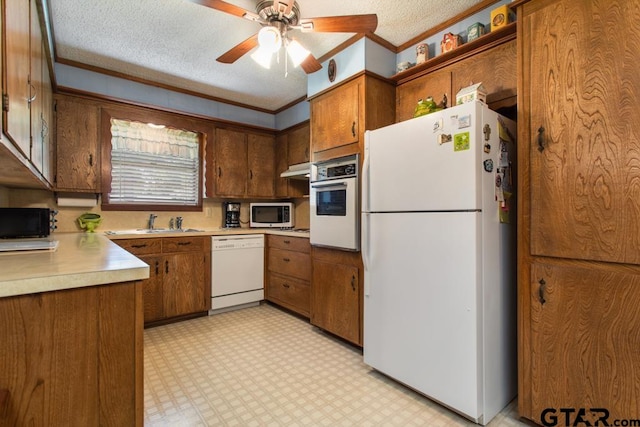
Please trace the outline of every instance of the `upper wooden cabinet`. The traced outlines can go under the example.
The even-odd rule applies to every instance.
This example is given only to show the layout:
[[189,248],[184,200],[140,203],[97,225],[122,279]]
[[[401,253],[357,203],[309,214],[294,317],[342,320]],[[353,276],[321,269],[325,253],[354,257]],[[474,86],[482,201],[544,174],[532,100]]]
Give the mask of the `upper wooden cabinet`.
[[637,353],[640,343],[637,306],[628,302],[640,299],[640,223],[637,216],[640,208],[640,122],[637,106],[640,95],[640,79],[632,58],[640,58],[640,22],[637,18],[637,3],[620,0],[602,2],[587,0],[532,0],[518,4],[518,179],[519,393],[518,398],[520,415],[540,423],[542,409],[596,407],[610,410],[610,419],[640,419],[637,388],[640,360]]
[[16,148],[21,162],[30,165],[45,182],[50,183],[52,178],[50,132],[52,128],[52,90],[44,38],[41,30],[39,16],[35,0],[27,1],[15,1],[4,1],[3,18],[3,44],[5,51],[3,65],[3,132]]
[[395,116],[395,85],[363,73],[362,74],[311,99],[310,114],[312,160],[316,161],[363,152],[365,130],[373,130],[393,123]]
[[215,195],[222,197],[273,197],[275,193],[274,181],[275,177],[275,137],[267,134],[257,134],[233,129],[217,128],[215,140]]
[[290,198],[302,197],[309,194],[309,187],[308,180],[280,178],[280,174],[288,169],[290,165],[305,163],[310,161],[310,144],[309,121],[305,123],[279,133],[276,138],[276,160],[275,197]]
[[64,95],[55,95],[56,111],[56,158],[55,189],[61,191],[100,192],[99,106],[96,102]]

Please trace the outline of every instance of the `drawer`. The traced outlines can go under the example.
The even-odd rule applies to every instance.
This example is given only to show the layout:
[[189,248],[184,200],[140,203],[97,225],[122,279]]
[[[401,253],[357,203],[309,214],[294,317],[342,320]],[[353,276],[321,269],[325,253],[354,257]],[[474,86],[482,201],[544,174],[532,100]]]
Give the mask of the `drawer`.
[[300,280],[290,277],[283,276],[275,273],[270,273],[268,277],[267,296],[268,300],[283,306],[305,316],[309,316],[310,310],[310,287],[309,282]]
[[273,272],[289,276],[292,276],[304,280],[311,280],[311,260],[309,255],[305,253],[285,250],[273,248],[269,248],[268,255],[268,269]]
[[135,255],[160,254],[162,246],[162,242],[160,238],[144,238],[142,239],[135,239],[113,240],[113,242],[117,244],[121,247]]
[[301,252],[310,253],[310,244],[308,238],[299,238],[286,236],[272,235],[268,235],[268,244],[270,248],[276,248],[297,251]]
[[206,248],[206,244],[205,239],[209,239],[211,238],[199,237],[174,237],[170,238],[162,238],[162,253],[187,252],[204,252]]

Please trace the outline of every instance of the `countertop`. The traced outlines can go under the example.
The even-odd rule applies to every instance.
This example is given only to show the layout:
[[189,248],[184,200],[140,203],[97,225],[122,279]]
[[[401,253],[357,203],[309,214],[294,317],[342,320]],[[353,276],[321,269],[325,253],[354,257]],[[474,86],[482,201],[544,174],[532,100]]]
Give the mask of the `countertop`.
[[198,231],[150,233],[142,234],[136,233],[107,235],[103,232],[89,233],[54,233],[48,238],[59,241],[56,251],[21,251],[0,253],[0,298],[35,293],[145,279],[149,277],[149,269],[148,265],[111,241],[119,239],[200,236],[250,234],[269,234],[308,238],[310,232],[264,228],[244,228],[222,229],[221,228]]
[[49,237],[59,242],[56,251],[6,252],[0,253],[0,297],[5,297],[121,282],[145,279],[149,277],[149,268],[147,264],[109,240],[102,233],[54,233]]
[[265,234],[282,235],[294,237],[309,238],[309,230],[283,230],[275,228],[216,228],[214,229],[203,229],[199,231],[166,231],[155,233],[140,233],[133,231],[129,233],[125,230],[114,230],[119,234],[108,234],[105,236],[112,240],[122,239],[171,237],[200,236],[228,235],[251,234]]

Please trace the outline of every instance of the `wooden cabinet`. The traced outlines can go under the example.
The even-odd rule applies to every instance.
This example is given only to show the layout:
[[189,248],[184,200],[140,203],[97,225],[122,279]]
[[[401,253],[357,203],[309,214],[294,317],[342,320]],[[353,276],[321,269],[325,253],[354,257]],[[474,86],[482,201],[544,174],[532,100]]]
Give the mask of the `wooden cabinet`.
[[313,247],[313,269],[311,291],[311,323],[357,345],[362,346],[362,317],[363,313],[362,270],[362,264],[360,253],[356,253]]
[[96,102],[65,95],[55,95],[56,121],[56,158],[55,189],[61,191],[100,192],[100,187],[99,106]]
[[305,163],[310,161],[310,130],[309,121],[290,129],[280,132],[276,138],[276,166],[275,197],[291,198],[302,197],[309,194],[309,184],[308,179],[294,179],[280,178],[280,174],[288,169],[290,165]]
[[51,172],[51,158],[50,129],[52,125],[52,90],[45,45],[46,41],[41,30],[38,10],[36,0],[26,1],[14,1],[4,2],[3,19],[3,45],[5,49],[3,57],[3,132],[13,144],[20,162],[26,164],[49,185],[52,179]]
[[207,312],[210,307],[211,292],[210,269],[210,237],[167,237],[165,238],[149,238],[114,240],[117,244],[140,258],[150,266],[149,270],[150,278],[143,281],[144,303],[144,317],[145,325],[169,319],[177,319]]
[[[630,59],[640,56],[640,22],[633,17],[635,6],[620,0],[604,3],[578,0],[534,0],[520,3],[518,11],[518,112],[519,338],[519,410],[521,415],[540,423],[543,408],[605,408],[610,411],[610,419],[639,419],[640,411],[637,385],[640,380],[640,342],[637,300],[640,296],[640,253],[638,213],[640,209],[640,190],[632,183],[640,181],[640,144],[636,135],[640,135],[640,123],[635,105],[640,95],[640,79]],[[617,31],[607,31],[613,21]]]
[[311,141],[312,160],[316,161],[363,152],[364,146],[364,130],[373,130],[393,123],[395,116],[395,86],[387,82],[365,74],[360,75],[321,94],[311,100],[310,111]]
[[39,426],[143,426],[143,362],[142,295],[140,282],[128,282],[19,296],[0,299],[0,390],[0,398],[4,396],[0,411],[0,424],[4,426],[34,425]]
[[239,130],[222,128],[217,128],[215,142],[215,172],[215,192],[217,196],[228,197],[273,197],[275,193],[274,181],[275,175],[275,139],[272,135],[250,133]]
[[308,317],[310,312],[310,291],[311,269],[310,246],[308,238],[299,238],[286,236],[271,235],[267,236],[267,264],[266,299],[304,316]]
[[444,94],[447,94],[448,100],[448,105],[455,101],[455,97],[452,93],[451,86],[451,73],[450,69],[446,68],[431,73],[426,76],[412,80],[398,87],[396,95],[397,100],[396,111],[396,122],[404,121],[413,118],[416,106],[419,100],[432,96],[436,102],[440,102]]

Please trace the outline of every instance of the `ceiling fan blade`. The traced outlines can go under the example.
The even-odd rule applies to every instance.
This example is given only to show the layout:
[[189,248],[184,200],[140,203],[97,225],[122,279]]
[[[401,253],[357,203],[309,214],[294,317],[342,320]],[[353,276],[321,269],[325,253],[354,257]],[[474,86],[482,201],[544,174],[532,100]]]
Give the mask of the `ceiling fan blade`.
[[226,52],[216,59],[219,62],[225,63],[229,64],[234,62],[252,49],[258,45],[258,37],[256,33],[250,37],[232,48]]
[[263,22],[259,15],[255,13],[234,5],[221,0],[189,0],[192,2],[198,4],[223,12],[236,16],[250,20],[259,22]]
[[309,54],[309,55],[300,65],[301,68],[308,74],[315,72],[321,69],[323,67],[322,66],[318,60],[311,54]]
[[362,15],[353,15],[326,17],[300,19],[299,26],[302,32],[346,32],[361,33],[374,32],[377,27],[378,20],[376,14],[366,14]]

